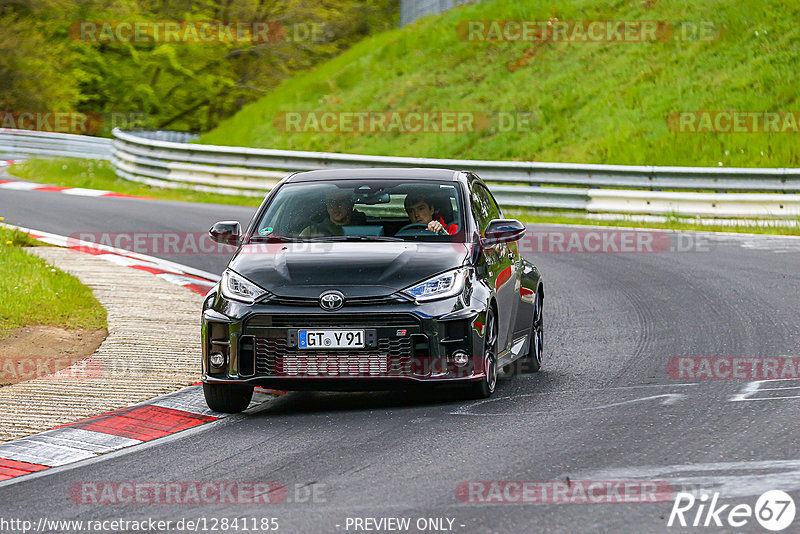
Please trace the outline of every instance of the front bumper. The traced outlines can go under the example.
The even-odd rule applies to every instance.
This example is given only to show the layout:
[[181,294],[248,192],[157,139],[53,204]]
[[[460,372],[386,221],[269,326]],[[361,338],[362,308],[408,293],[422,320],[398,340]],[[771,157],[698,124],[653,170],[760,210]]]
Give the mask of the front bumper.
[[[346,307],[336,312],[327,312],[317,307],[258,304],[249,307],[217,297],[212,306],[204,311],[202,321],[203,381],[209,383],[248,384],[286,390],[367,390],[402,389],[420,386],[461,384],[484,378],[482,328],[485,310],[466,307],[456,298],[418,305],[414,303]],[[367,341],[364,349],[311,350],[297,348],[296,341],[298,329],[364,329]],[[213,352],[223,353],[224,365],[217,367],[210,365],[209,357]],[[458,365],[453,357],[458,351],[468,354],[467,364]]]

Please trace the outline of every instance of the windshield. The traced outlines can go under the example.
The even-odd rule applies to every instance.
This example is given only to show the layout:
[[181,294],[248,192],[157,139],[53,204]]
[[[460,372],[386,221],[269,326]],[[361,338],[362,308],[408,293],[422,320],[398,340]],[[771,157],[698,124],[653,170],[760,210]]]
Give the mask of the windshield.
[[276,240],[326,241],[409,241],[464,242],[463,202],[457,185],[453,182],[382,180],[346,180],[284,184],[257,222],[251,237],[252,242]]

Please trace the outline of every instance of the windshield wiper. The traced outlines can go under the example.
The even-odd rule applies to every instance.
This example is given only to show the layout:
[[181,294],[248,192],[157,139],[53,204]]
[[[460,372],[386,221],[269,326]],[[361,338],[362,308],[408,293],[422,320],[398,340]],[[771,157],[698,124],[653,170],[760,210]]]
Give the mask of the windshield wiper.
[[324,236],[312,238],[309,240],[316,241],[381,241],[402,242],[405,240],[397,237],[385,236],[377,236],[355,235],[348,236]]
[[269,242],[275,243],[296,242],[307,241],[304,239],[300,239],[281,236],[252,236],[250,240],[251,243],[257,242],[260,243],[271,243]]

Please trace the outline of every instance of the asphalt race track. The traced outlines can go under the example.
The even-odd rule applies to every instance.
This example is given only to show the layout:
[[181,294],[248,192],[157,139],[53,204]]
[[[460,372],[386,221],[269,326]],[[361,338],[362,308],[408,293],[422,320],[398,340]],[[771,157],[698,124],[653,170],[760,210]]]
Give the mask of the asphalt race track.
[[[800,239],[690,234],[670,235],[670,245],[684,250],[647,253],[527,253],[545,278],[545,363],[540,374],[505,377],[489,401],[463,401],[450,392],[324,393],[288,393],[246,416],[233,417],[140,446],[0,485],[0,513],[3,517],[98,520],[278,518],[279,532],[365,532],[365,518],[410,518],[410,531],[497,532],[667,532],[680,530],[667,525],[676,491],[719,494],[718,505],[729,505],[721,520],[736,503],[752,506],[763,492],[780,488],[800,503],[800,390],[791,379],[764,384],[754,377],[708,380],[669,375],[670,358],[769,358],[800,355]],[[65,235],[77,232],[205,232],[215,220],[236,219],[246,225],[254,209],[130,199],[72,197],[48,192],[1,191],[0,212],[6,222]],[[76,504],[69,494],[73,485],[85,482],[206,482],[276,482],[288,489],[284,502],[268,504]],[[551,496],[548,503],[479,502],[491,492],[457,493],[458,488],[491,488],[490,480],[568,484],[568,498]],[[573,489],[576,484],[633,481],[672,488],[656,502],[583,502]],[[226,255],[180,254],[164,258],[219,273],[227,260]],[[690,527],[679,531],[767,532],[752,516],[741,528]],[[532,233],[572,229],[531,227]],[[444,518],[444,522],[419,524],[420,519]],[[698,505],[685,514],[693,522]],[[783,378],[799,378],[784,369]]]

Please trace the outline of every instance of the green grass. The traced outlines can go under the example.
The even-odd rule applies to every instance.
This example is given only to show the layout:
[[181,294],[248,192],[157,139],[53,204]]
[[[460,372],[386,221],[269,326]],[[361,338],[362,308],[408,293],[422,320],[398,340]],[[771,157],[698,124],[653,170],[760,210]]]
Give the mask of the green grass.
[[786,235],[795,236],[800,235],[800,218],[796,222],[795,226],[782,225],[777,221],[766,221],[763,225],[747,222],[732,224],[707,224],[676,217],[667,217],[664,222],[650,221],[642,221],[624,217],[612,219],[604,219],[588,218],[583,216],[551,214],[547,215],[542,215],[518,209],[504,209],[504,216],[516,218],[526,223],[545,224],[586,225],[599,226],[649,228],[671,230],[763,234],[774,235]]
[[7,336],[13,328],[31,325],[49,325],[72,329],[77,328],[91,329],[106,328],[106,312],[87,287],[80,283],[78,279],[53,267],[43,260],[27,253],[20,247],[31,245],[33,240],[21,232],[0,226],[0,295],[0,339]]
[[[776,0],[659,0],[613,1],[577,0],[552,7],[551,1],[488,0],[425,19],[406,27],[367,38],[337,58],[286,81],[265,98],[246,107],[197,141],[203,143],[286,149],[447,158],[622,164],[755,167],[800,166],[800,134],[672,134],[665,119],[670,112],[689,110],[785,111],[800,109],[800,97],[795,78],[800,66],[800,5]],[[493,19],[547,20],[554,10],[559,20],[665,20],[673,23],[710,21],[720,32],[716,39],[636,43],[546,43],[538,46],[528,64],[511,71],[507,66],[524,56],[530,42],[469,42],[459,39],[455,30],[460,21]],[[482,132],[442,134],[428,133],[284,133],[272,124],[281,111],[327,111],[430,111],[531,112],[535,119],[532,128],[519,132],[500,132],[494,127]]]
[[263,198],[255,197],[233,196],[182,189],[173,189],[153,187],[123,179],[116,175],[110,163],[102,160],[94,160],[70,158],[60,158],[56,159],[33,159],[10,167],[8,173],[26,180],[51,185],[106,190],[124,194],[150,197],[163,200],[185,201],[220,204],[258,206]]
[[30,235],[17,229],[5,227],[2,223],[5,221],[4,217],[0,217],[0,244],[7,246],[20,247],[51,246],[47,244],[30,237]]

